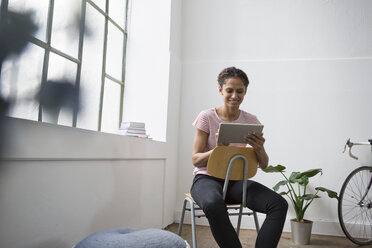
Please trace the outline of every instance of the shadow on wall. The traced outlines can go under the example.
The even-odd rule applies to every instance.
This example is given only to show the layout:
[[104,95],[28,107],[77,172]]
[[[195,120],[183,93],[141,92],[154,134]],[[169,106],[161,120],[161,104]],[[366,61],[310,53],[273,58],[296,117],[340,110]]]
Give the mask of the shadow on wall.
[[[13,11],[8,11],[5,5],[6,1],[2,1],[1,5],[0,26],[0,73],[4,61],[10,57],[17,57],[21,55],[29,43],[29,37],[39,30],[33,19],[33,13],[31,12],[18,13]],[[74,82],[63,79],[58,80],[41,82],[41,87],[34,97],[35,101],[39,102],[40,107],[58,118],[61,108],[65,108],[77,113],[79,109],[79,88],[74,85]],[[3,137],[6,132],[3,119],[7,114],[9,109],[14,105],[16,100],[11,96],[5,97],[0,94],[0,137]],[[0,157],[2,157],[2,148],[4,144],[0,144]],[[0,91],[1,93],[2,86],[0,77]],[[19,100],[28,100],[26,99],[16,99]]]

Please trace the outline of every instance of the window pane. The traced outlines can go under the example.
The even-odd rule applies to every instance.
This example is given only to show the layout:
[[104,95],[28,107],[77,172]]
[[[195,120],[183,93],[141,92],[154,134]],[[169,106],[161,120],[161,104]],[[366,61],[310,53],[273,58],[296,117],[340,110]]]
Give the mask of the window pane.
[[113,24],[109,23],[108,28],[108,39],[107,46],[106,69],[106,73],[107,73],[112,76],[119,80],[122,80],[122,73],[123,67],[122,69],[123,59],[123,48],[124,36],[122,32],[116,28]]
[[35,37],[43,41],[46,41],[46,32],[47,20],[49,4],[49,0],[9,0],[9,10],[19,11],[23,12],[24,11],[33,11],[34,15],[34,20],[37,25],[39,28],[35,35]]
[[72,126],[73,118],[73,113],[72,109],[70,109],[62,108],[59,113],[58,120],[57,124],[67,126]]
[[[105,17],[94,7],[89,3],[94,3],[99,8],[105,12],[107,1],[109,9],[107,14],[124,29],[127,0],[9,0],[9,9],[17,11],[33,11],[36,24],[40,27],[34,37],[46,42],[46,30],[49,7],[49,2],[54,2],[53,15],[51,46],[77,59],[79,41],[81,8],[83,1],[87,2],[86,24],[84,37],[80,87],[80,97],[81,108],[77,118],[77,126],[84,129],[98,130],[98,125],[100,108],[101,86],[103,63],[105,63],[106,73],[118,80],[122,80],[124,35],[113,23],[109,21],[107,33],[107,50],[104,52],[104,33]],[[11,97],[17,100],[11,111],[11,116],[37,120],[39,107],[34,98],[40,86],[45,50],[37,45],[32,44],[22,55],[19,59],[10,59],[3,63],[1,77],[0,94],[6,97]],[[116,132],[119,127],[121,90],[123,86],[106,78],[103,100],[102,119],[102,131],[111,132]],[[47,80],[60,81],[69,81],[75,84],[77,69],[77,64],[45,48],[49,54]],[[44,106],[42,112],[42,121],[71,126],[73,115],[72,111],[68,109],[62,109],[53,113]],[[106,59],[103,61],[104,53]]]
[[106,0],[92,0],[92,2],[93,2],[100,8],[105,12],[106,6]]
[[124,28],[125,24],[125,20],[126,4],[126,0],[110,0],[109,3],[109,16],[118,24],[123,28]]
[[85,35],[84,40],[82,63],[82,70],[80,86],[81,100],[81,105],[82,107],[79,113],[77,121],[77,127],[94,130],[98,131],[99,103],[100,99],[101,83],[102,70],[103,50],[104,26],[105,18],[95,9],[91,6],[87,5],[86,19],[89,27],[94,27],[94,32],[89,32],[89,35]]
[[115,133],[118,130],[119,126],[120,103],[120,94],[121,86],[118,84],[108,79],[106,79],[105,84],[104,97],[103,104],[102,127],[102,131],[105,132]]
[[[75,84],[75,79],[76,75],[77,65],[73,62],[53,53],[50,53],[49,61],[48,76],[48,80],[60,81],[61,80],[67,80]],[[56,113],[47,110],[47,109],[43,108],[42,117],[43,115],[43,122],[56,123],[63,125],[72,126],[72,111],[63,109],[59,113],[58,117],[58,112]]]
[[3,66],[1,74],[1,88],[2,96],[6,99],[11,98],[15,100],[15,103],[9,112],[9,116],[34,120],[38,120],[38,107],[39,105],[35,98],[40,86],[43,62],[44,50],[30,43],[20,57],[16,58],[11,58],[3,63]]
[[67,59],[52,52],[51,51],[49,58],[48,79],[49,80],[63,80],[61,79],[72,81],[70,82],[75,82],[76,75],[77,69],[77,64]]
[[79,33],[81,10],[81,0],[54,0],[54,6],[53,21],[52,30],[51,45],[55,48],[76,58],[78,53]]

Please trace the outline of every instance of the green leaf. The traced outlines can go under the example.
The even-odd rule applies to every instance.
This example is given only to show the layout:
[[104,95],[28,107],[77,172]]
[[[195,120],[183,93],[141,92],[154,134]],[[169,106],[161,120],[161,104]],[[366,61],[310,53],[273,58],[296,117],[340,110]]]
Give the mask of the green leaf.
[[[309,178],[313,177],[318,174],[322,174],[322,169],[312,169],[302,172],[292,172],[289,178],[285,175],[285,171],[286,167],[281,165],[273,166],[271,165],[266,168],[262,170],[267,173],[279,172],[283,175],[285,179],[278,182],[273,188],[275,191],[279,192],[280,187],[284,185],[288,187],[289,191],[281,191],[279,195],[286,195],[289,197],[296,214],[296,218],[299,220],[303,219],[305,212],[310,205],[314,199],[319,198],[318,193],[319,191],[326,192],[330,198],[338,198],[337,193],[331,190],[321,187],[314,188],[318,191],[315,194],[305,194],[299,197],[300,192],[306,193],[306,188],[309,183]],[[297,186],[299,192],[296,192]],[[302,192],[301,188],[305,188]]]
[[323,192],[327,192],[328,196],[331,198],[336,198],[338,201],[338,196],[337,192],[327,189],[323,187],[316,187],[315,190],[318,190]]
[[271,165],[269,166],[262,170],[267,173],[280,172],[284,172],[286,168],[285,166],[279,165],[275,166],[275,167]]
[[297,179],[299,174],[302,174],[299,172],[292,172],[289,178],[289,179],[291,182],[295,182],[295,179]]
[[319,173],[323,174],[322,173],[322,169],[318,168],[319,169],[311,169],[301,173],[298,176],[298,178],[300,178],[304,176],[307,176],[309,178],[314,176],[318,174]]
[[321,198],[317,195],[313,194],[306,194],[301,196],[300,195],[300,199],[305,200],[310,200],[316,198]]
[[277,190],[281,187],[280,186],[288,184],[287,183],[287,181],[285,180],[281,180],[283,181],[279,181],[273,188],[274,191],[279,191]]
[[305,176],[303,176],[300,178],[294,180],[294,182],[296,182],[303,186],[306,186],[309,182],[309,181],[308,177],[304,175]]
[[298,172],[292,172],[289,178],[290,183],[295,184],[293,183],[298,183],[303,186],[306,186],[309,182],[308,177],[302,173]]

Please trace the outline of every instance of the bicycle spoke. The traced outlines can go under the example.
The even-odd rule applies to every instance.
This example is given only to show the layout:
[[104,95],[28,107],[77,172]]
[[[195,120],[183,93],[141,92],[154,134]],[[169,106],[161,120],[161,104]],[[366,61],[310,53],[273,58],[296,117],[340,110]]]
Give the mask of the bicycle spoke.
[[[356,198],[351,199],[348,198],[343,200],[346,202],[351,203],[352,206],[356,206],[358,202],[358,200],[354,199]],[[349,197],[351,198],[351,196]]]
[[356,192],[359,197],[359,200],[361,195],[361,191],[360,187],[361,188],[359,184],[360,184],[360,173],[358,173],[357,172],[356,177],[353,178],[353,182],[355,186],[355,188],[357,192]]
[[[360,194],[359,189],[356,182],[355,181],[357,180],[353,180],[350,182],[350,186],[348,188],[349,191],[351,191],[351,193],[354,197],[358,196],[357,199],[360,199]],[[357,191],[359,192],[356,192]]]
[[357,211],[357,208],[353,208],[355,209],[350,209],[349,211],[344,214],[344,218],[351,214],[353,214],[351,217],[347,218],[345,222],[348,223],[349,223],[350,219],[351,221],[355,221],[356,220],[356,216],[359,214],[355,211]]
[[367,180],[369,181],[366,177],[368,176],[367,171],[364,171],[366,173],[363,173],[363,171],[360,173],[361,181],[361,187],[360,189],[362,190],[361,195],[361,201],[362,199],[362,198],[366,192],[367,188],[367,182],[368,184]]

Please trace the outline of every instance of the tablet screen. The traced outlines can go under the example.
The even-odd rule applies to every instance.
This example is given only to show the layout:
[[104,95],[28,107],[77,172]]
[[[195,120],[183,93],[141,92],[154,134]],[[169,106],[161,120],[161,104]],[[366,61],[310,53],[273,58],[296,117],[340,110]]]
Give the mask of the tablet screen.
[[244,136],[250,133],[254,132],[261,133],[263,129],[264,126],[261,124],[251,124],[229,123],[220,123],[219,133],[217,143],[246,143],[244,140]]

